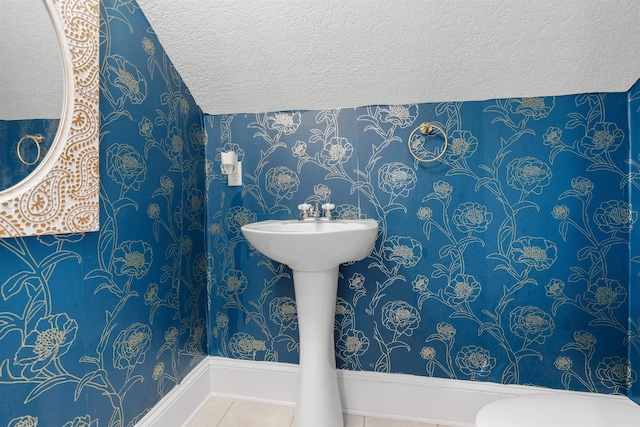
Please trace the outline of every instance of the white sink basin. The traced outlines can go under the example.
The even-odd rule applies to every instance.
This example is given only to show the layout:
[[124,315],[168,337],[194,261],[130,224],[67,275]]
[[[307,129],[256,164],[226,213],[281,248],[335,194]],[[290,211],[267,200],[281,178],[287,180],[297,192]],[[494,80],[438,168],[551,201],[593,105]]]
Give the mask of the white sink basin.
[[332,268],[346,262],[362,260],[370,254],[377,237],[378,225],[376,221],[372,219],[364,220],[305,221],[291,220],[273,220],[257,222],[243,226],[241,230],[249,242],[260,252],[274,260],[287,265],[294,270],[303,271],[320,271]]

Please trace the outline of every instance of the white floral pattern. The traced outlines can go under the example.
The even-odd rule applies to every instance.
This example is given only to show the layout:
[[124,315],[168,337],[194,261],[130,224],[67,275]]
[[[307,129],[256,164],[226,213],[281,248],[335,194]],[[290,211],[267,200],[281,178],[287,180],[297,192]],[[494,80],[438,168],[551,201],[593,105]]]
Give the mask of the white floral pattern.
[[[608,357],[621,357],[633,373],[636,360],[627,356],[625,340],[630,339],[630,348],[640,351],[640,325],[636,338],[627,326],[624,312],[632,296],[625,284],[629,237],[636,229],[637,216],[624,185],[640,186],[640,180],[625,173],[626,117],[612,112],[629,102],[621,95],[587,94],[574,96],[501,99],[482,102],[398,105],[283,113],[292,118],[292,134],[273,126],[275,113],[215,117],[206,133],[222,135],[212,144],[227,148],[235,135],[245,135],[252,128],[256,150],[244,149],[245,161],[256,166],[245,175],[251,183],[240,192],[218,187],[210,189],[209,200],[223,199],[223,204],[210,214],[211,241],[220,249],[215,284],[223,301],[211,305],[212,316],[241,317],[247,325],[212,325],[218,355],[296,362],[299,348],[292,318],[285,316],[293,305],[290,271],[248,247],[234,224],[221,220],[241,208],[255,220],[294,218],[297,203],[335,203],[335,218],[376,218],[379,223],[379,237],[368,259],[341,266],[335,328],[337,366],[344,368],[407,373],[514,384],[527,384],[594,392],[623,393],[630,385],[618,380],[609,358],[596,374],[597,366]],[[444,129],[450,144],[436,163],[416,163],[406,148],[408,135],[424,119]],[[238,296],[226,292],[225,278],[233,269],[245,272],[248,284]],[[409,141],[415,150],[434,150],[439,132]],[[253,342],[261,342],[260,351],[249,351]],[[240,336],[247,351],[237,350]]]
[[[0,294],[0,388],[7,410],[0,413],[0,425],[15,427],[51,425],[67,427],[131,427],[205,355],[207,330],[205,318],[207,284],[213,277],[214,252],[205,251],[205,211],[207,203],[204,170],[205,133],[202,126],[202,114],[160,46],[135,2],[82,1],[77,6],[101,12],[104,24],[101,28],[100,117],[100,170],[90,172],[100,176],[100,229],[99,233],[49,235],[38,238],[0,239]],[[79,132],[92,132],[81,113],[72,118]],[[131,36],[125,41],[113,35],[122,31]],[[84,188],[67,188],[72,192],[84,192]]]
[[[339,109],[210,116],[201,113],[134,2],[103,1],[101,97],[101,231],[97,233],[0,240],[0,389],[9,412],[0,415],[0,426],[132,426],[207,353],[241,359],[296,363],[300,349],[291,270],[257,253],[242,236],[241,225],[266,219],[293,219],[301,202],[335,203],[336,218],[373,218],[379,222],[379,235],[369,258],[341,266],[335,321],[336,364],[342,368],[538,386],[599,393],[627,394],[638,400],[637,367],[640,363],[640,315],[637,295],[630,288],[639,269],[636,193],[640,185],[640,159],[636,142],[640,131],[640,84],[627,94],[595,94],[432,104],[386,105]],[[428,165],[415,162],[407,149],[407,137],[422,120],[432,121],[447,133],[450,145],[439,160]],[[243,187],[227,187],[219,168],[219,154],[232,148],[243,161]],[[423,137],[423,147],[442,141],[437,134]]]

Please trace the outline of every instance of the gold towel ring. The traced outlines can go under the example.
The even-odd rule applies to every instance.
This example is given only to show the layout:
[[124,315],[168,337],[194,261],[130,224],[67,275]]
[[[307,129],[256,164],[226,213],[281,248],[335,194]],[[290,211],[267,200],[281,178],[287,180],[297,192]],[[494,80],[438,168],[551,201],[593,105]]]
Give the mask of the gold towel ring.
[[[16,148],[17,155],[21,162],[27,166],[31,166],[37,163],[40,159],[41,151],[40,145],[45,138],[39,134],[33,135],[25,134],[19,141]],[[35,159],[31,162],[27,162],[23,157],[21,151],[21,145],[26,139],[30,139],[34,141],[36,145],[37,149],[37,154]]]
[[[417,161],[424,162],[432,162],[437,160],[445,154],[448,144],[448,139],[446,134],[442,128],[429,122],[424,122],[412,131],[409,137],[408,142],[408,147],[411,154]],[[431,159],[424,159],[419,157],[415,154],[411,145],[414,135],[418,130],[424,135],[431,135],[434,129],[438,130],[443,136],[444,142],[442,152],[435,157]]]

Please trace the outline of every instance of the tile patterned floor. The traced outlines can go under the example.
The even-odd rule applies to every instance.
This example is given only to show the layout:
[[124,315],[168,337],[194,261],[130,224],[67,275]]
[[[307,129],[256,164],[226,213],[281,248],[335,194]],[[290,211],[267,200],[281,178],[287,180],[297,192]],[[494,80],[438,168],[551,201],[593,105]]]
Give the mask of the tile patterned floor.
[[[240,401],[236,401],[229,399],[216,397],[210,399],[186,427],[290,427],[293,421],[294,409],[290,407],[272,405]],[[345,415],[345,427],[447,427],[438,425],[376,418],[352,415]]]

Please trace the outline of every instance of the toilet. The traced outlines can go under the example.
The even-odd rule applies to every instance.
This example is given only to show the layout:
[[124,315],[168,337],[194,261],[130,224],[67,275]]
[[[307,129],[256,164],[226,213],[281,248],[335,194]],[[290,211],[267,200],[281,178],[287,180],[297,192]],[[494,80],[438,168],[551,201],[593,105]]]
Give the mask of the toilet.
[[541,393],[500,399],[484,406],[478,413],[476,419],[476,427],[640,427],[640,406],[625,398],[616,398],[575,393],[560,394],[556,393]]

